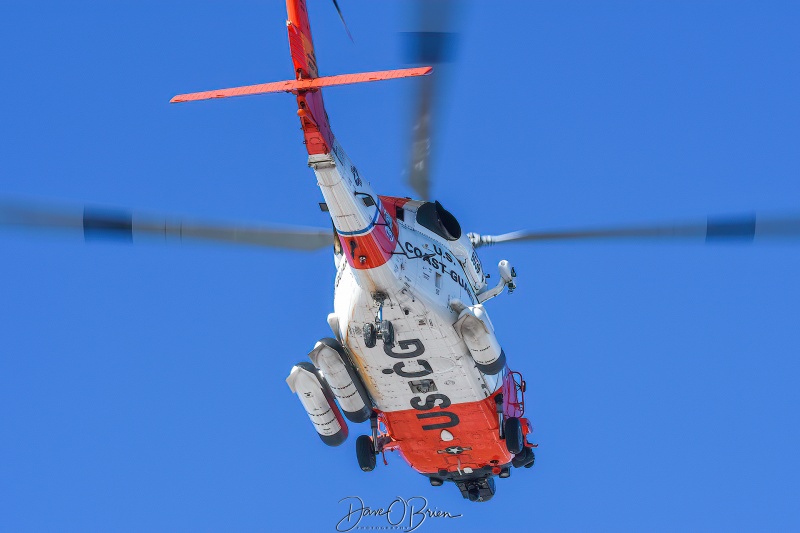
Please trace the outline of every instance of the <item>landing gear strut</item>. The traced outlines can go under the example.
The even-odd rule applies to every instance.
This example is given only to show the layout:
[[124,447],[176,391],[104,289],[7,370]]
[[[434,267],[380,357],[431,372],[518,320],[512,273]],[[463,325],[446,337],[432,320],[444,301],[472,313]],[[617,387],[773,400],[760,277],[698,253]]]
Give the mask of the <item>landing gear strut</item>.
[[[391,442],[391,438],[384,434],[379,433],[378,415],[373,411],[370,417],[371,435],[362,435],[357,438],[356,443],[356,453],[359,466],[362,471],[368,472],[374,470],[377,461],[376,460],[377,455],[383,452],[386,445]],[[384,465],[386,463],[384,458]]]

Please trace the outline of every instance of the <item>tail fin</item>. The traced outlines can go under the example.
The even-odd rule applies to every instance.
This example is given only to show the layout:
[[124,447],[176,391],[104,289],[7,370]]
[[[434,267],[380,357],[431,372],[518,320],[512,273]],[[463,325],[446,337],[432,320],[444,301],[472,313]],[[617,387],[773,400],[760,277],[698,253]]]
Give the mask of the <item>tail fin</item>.
[[297,79],[318,77],[318,71],[307,10],[306,0],[287,0],[287,26],[290,49],[295,73]]
[[[291,55],[297,80],[318,77],[318,70],[306,4],[306,0],[287,0],[287,29]],[[297,96],[298,112],[304,134],[306,147],[309,155],[330,153],[333,145],[333,136],[325,109],[321,91],[313,92],[299,92]]]

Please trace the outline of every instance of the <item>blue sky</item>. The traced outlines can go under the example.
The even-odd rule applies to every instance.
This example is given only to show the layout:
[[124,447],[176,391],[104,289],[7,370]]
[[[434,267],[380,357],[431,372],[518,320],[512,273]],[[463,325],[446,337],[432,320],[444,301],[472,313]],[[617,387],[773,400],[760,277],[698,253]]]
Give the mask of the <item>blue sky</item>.
[[[800,250],[795,244],[724,245],[631,243],[520,245],[488,249],[481,255],[487,267],[508,258],[519,271],[519,290],[494,300],[488,308],[512,367],[526,374],[528,408],[539,444],[536,466],[499,481],[496,499],[485,505],[465,503],[452,485],[434,489],[395,455],[369,475],[357,470],[353,437],[369,429],[352,425],[349,442],[333,450],[322,445],[283,379],[320,337],[329,335],[325,317],[332,309],[333,264],[328,252],[305,254],[196,245],[85,245],[80,238],[0,234],[0,526],[10,531],[330,531],[345,512],[338,499],[356,494],[375,507],[418,494],[462,519],[424,524],[420,531],[481,531],[519,527],[536,531],[798,530],[800,373],[798,318]],[[437,153],[433,193],[471,231],[490,232],[693,218],[744,211],[796,213],[800,196],[799,7],[795,2],[529,2],[469,3]],[[326,226],[290,95],[279,95],[170,106],[174,94],[291,78],[283,1],[257,2],[5,2],[0,5],[0,55],[3,97],[0,101],[0,195],[115,206],[213,219]],[[360,170],[381,194],[408,195],[401,176],[406,159],[412,80],[329,89],[325,97],[334,132]],[[321,73],[332,74],[402,67],[403,2],[340,1],[356,43],[350,43],[329,1],[309,1]]]

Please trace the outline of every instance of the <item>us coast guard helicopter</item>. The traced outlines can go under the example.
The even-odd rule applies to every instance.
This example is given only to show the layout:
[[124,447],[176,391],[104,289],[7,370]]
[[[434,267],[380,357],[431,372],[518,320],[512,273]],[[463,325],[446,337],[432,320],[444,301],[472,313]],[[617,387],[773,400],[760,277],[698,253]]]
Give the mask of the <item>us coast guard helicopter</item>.
[[[488,501],[495,493],[495,477],[508,478],[514,468],[530,468],[535,462],[532,424],[525,415],[525,382],[519,372],[512,371],[485,306],[489,300],[516,287],[516,271],[507,260],[499,263],[496,283],[492,283],[475,250],[498,243],[550,240],[644,238],[751,239],[757,235],[783,237],[800,235],[800,220],[793,218],[757,220],[752,216],[708,220],[700,223],[546,232],[524,231],[492,236],[464,232],[457,219],[437,201],[427,201],[430,110],[435,79],[431,66],[336,76],[319,76],[305,0],[287,0],[287,27],[294,78],[287,81],[179,95],[172,103],[279,92],[294,94],[308,158],[325,201],[319,205],[330,214],[334,229],[280,229],[197,223],[86,208],[79,212],[10,201],[0,204],[0,225],[45,230],[80,230],[86,237],[107,236],[129,239],[142,236],[221,242],[299,250],[315,250],[333,245],[336,270],[333,312],[326,317],[333,336],[318,340],[304,361],[294,365],[285,381],[299,399],[321,441],[330,447],[344,444],[349,432],[347,423],[369,423],[370,431],[355,439],[356,461],[363,472],[375,470],[378,455],[395,450],[435,487],[451,481],[471,501]],[[421,76],[420,107],[413,145],[411,183],[421,200],[379,195],[343,150],[332,133],[322,94],[323,87],[401,78]],[[441,58],[435,53],[440,32],[428,32],[428,64],[438,64]]]
[[[452,480],[466,498],[486,502],[495,493],[494,476],[509,477],[511,466],[530,467],[534,462],[530,423],[523,416],[525,383],[518,373],[510,371],[484,306],[485,301],[515,287],[515,270],[504,260],[500,265],[499,282],[491,288],[474,248],[482,238],[463,232],[456,218],[438,203],[378,195],[332,135],[320,88],[328,86],[431,74],[431,67],[327,77],[319,76],[305,0],[287,0],[287,30],[296,80],[175,96],[173,103],[282,91],[295,94],[309,160],[332,220],[336,267],[334,310],[327,319],[334,336],[317,341],[307,360],[294,366],[285,381],[300,400],[321,440],[332,447],[342,444],[349,434],[346,419],[357,424],[370,420],[371,434],[357,437],[355,445],[358,464],[363,471],[373,471],[377,455],[395,449],[435,487]],[[330,245],[330,230],[313,235],[291,235],[293,244],[307,248]]]

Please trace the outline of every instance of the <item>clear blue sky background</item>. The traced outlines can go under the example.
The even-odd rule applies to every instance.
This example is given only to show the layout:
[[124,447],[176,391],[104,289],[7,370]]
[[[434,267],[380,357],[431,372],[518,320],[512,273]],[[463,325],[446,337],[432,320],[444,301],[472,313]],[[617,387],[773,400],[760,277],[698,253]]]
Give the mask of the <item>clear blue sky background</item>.
[[[482,256],[487,267],[506,257],[519,269],[519,291],[491,302],[489,309],[511,364],[528,378],[528,407],[540,446],[535,467],[498,482],[498,494],[488,505],[465,503],[452,485],[434,489],[395,455],[369,475],[357,469],[353,437],[369,429],[352,425],[349,442],[333,450],[322,445],[283,378],[320,337],[330,334],[324,318],[332,310],[333,266],[328,251],[307,254],[192,245],[84,245],[80,237],[64,239],[5,233],[0,241],[0,530],[9,531],[330,531],[343,513],[339,498],[359,494],[377,508],[397,496],[426,495],[435,507],[465,516],[447,523],[426,523],[420,531],[784,531],[800,529],[800,388],[800,335],[798,328],[800,249],[797,245],[559,244],[488,249]],[[800,208],[800,35],[798,2],[715,1],[485,2],[465,11],[458,67],[446,103],[434,192],[469,231],[490,232],[690,218],[744,211],[785,212]],[[291,78],[283,2],[69,2],[12,0],[0,3],[0,194],[89,203],[207,218],[327,226],[302,143],[292,98],[288,94],[173,106],[167,100],[177,93]],[[401,176],[406,159],[412,80],[330,89],[325,98],[335,133],[362,172],[382,194],[409,195]],[[321,72],[331,74],[404,67],[397,31],[403,29],[404,3],[340,0],[356,42],[350,44],[329,1],[309,1]]]

